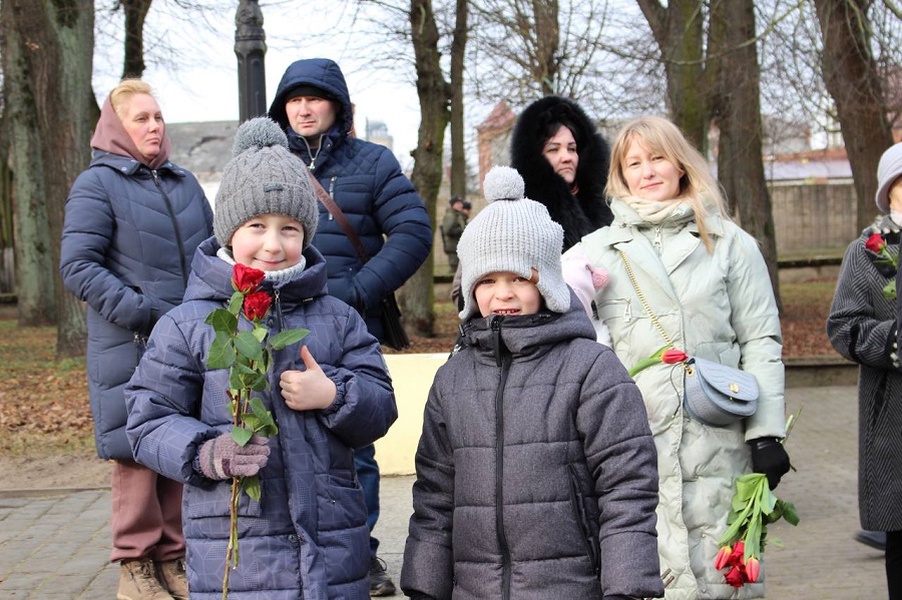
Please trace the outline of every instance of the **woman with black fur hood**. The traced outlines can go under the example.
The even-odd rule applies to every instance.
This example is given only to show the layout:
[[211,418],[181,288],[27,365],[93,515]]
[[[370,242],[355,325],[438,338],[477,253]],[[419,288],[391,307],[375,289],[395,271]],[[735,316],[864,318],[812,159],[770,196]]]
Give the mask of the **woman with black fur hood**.
[[547,96],[532,103],[519,116],[512,135],[511,148],[511,164],[524,178],[526,196],[544,204],[553,219],[564,228],[564,251],[578,242],[585,235],[611,223],[612,215],[604,197],[604,193],[609,165],[609,145],[583,110],[573,101],[555,96]]

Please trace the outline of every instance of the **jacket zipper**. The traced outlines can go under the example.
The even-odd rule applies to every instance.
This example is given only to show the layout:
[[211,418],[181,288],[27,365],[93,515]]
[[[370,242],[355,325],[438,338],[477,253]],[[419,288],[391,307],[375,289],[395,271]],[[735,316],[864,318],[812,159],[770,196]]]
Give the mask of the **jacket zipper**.
[[[331,176],[329,182],[329,188],[328,193],[331,198],[335,201],[334,188],[337,177],[335,176]],[[330,211],[328,220],[332,221],[334,218]]]
[[185,252],[184,245],[177,220],[176,220],[173,208],[170,200],[160,184],[157,170],[151,169],[152,178],[154,182],[165,202],[173,227],[179,251],[179,257],[183,281],[183,285],[187,287],[188,273],[185,257]]
[[511,363],[511,356],[509,352],[503,352],[504,345],[501,336],[502,318],[494,318],[491,323],[491,328],[493,333],[496,364],[501,368],[499,384],[495,396],[496,437],[495,448],[496,471],[495,476],[496,502],[496,521],[499,549],[502,561],[502,599],[506,600],[510,599],[511,563],[508,543],[506,538],[504,521],[503,466],[504,445],[503,440],[504,428],[503,405],[503,395]]
[[273,293],[273,305],[275,308],[276,317],[278,325],[279,333],[285,329],[284,325],[284,321],[282,308],[280,298],[280,288],[274,286]]

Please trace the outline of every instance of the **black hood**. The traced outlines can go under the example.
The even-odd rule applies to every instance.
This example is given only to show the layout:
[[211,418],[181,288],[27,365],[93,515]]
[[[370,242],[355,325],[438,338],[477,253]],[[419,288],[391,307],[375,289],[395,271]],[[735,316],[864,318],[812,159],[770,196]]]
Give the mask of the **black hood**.
[[[610,158],[610,150],[607,141],[599,134],[595,125],[577,104],[567,99],[555,96],[548,96],[534,102],[523,111],[516,122],[511,139],[511,165],[523,176],[526,196],[545,205],[551,217],[564,228],[564,250],[569,249],[585,235],[612,222],[612,215],[604,197]],[[574,197],[570,186],[555,172],[542,153],[543,144],[560,123],[569,126],[576,140],[579,157],[575,182],[577,192]]]

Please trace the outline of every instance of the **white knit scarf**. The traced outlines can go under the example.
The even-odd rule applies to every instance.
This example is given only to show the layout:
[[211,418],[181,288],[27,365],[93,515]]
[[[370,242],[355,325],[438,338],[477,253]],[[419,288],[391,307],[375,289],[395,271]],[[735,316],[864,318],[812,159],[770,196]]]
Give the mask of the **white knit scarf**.
[[[276,285],[290,280],[305,269],[306,265],[306,258],[301,254],[298,263],[284,269],[273,271],[265,271],[265,279],[273,281]],[[226,248],[221,247],[217,252],[217,256],[234,267],[236,263],[230,251]]]
[[621,199],[645,222],[656,225],[668,221],[680,222],[694,217],[694,212],[690,203],[681,199],[677,199],[665,201],[653,201],[638,197],[631,196]]

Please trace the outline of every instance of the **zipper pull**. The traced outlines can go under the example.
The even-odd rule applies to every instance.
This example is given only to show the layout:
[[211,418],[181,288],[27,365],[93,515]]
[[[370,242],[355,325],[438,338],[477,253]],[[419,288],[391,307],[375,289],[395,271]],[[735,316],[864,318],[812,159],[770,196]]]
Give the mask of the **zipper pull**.
[[273,303],[276,309],[276,316],[278,323],[279,331],[284,330],[284,326],[282,309],[280,299],[280,288],[276,287],[273,290]]
[[662,254],[662,238],[661,231],[662,227],[658,225],[655,229],[655,233],[653,243],[654,246],[659,255]]
[[632,318],[631,309],[631,301],[627,300],[623,315],[623,318],[626,323],[630,322]]

